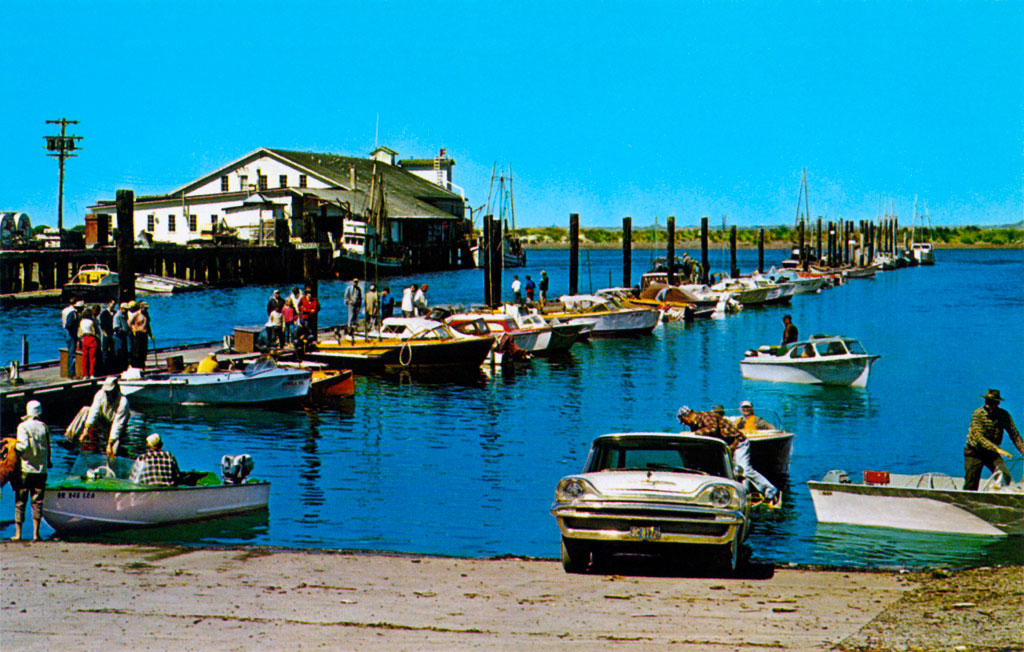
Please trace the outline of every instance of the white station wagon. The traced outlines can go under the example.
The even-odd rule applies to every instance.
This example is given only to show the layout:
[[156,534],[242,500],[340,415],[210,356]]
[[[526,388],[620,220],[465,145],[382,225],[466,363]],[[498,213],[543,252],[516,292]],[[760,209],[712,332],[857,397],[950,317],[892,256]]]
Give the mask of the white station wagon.
[[660,553],[678,552],[678,544],[709,546],[719,570],[730,573],[736,569],[740,545],[748,533],[750,521],[747,491],[741,479],[736,476],[728,447],[719,439],[686,434],[664,433],[619,433],[600,436],[594,441],[583,473],[564,477],[557,485],[551,512],[556,518],[562,535],[561,558],[565,572],[578,573],[587,569],[591,556],[619,552]]

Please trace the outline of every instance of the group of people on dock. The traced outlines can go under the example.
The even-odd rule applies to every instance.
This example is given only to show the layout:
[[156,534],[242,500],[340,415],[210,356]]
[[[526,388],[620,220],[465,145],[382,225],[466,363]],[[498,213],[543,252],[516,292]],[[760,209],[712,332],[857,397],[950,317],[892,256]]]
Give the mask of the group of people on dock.
[[520,280],[518,275],[515,275],[511,284],[511,289],[513,293],[513,300],[515,304],[520,305],[524,303],[523,291],[525,290],[525,303],[529,304],[533,304],[535,299],[535,294],[539,289],[539,301],[542,305],[546,302],[550,281],[546,271],[541,270],[541,279],[539,285],[532,279],[531,275],[526,275],[525,285]]
[[286,297],[282,297],[281,290],[274,290],[266,305],[267,321],[260,337],[261,344],[266,347],[281,347],[316,333],[318,328],[318,319],[321,306],[313,287],[307,285],[301,293],[297,286],[293,287]]
[[[105,308],[95,304],[87,306],[84,301],[71,297],[67,305],[61,312],[61,325],[66,345],[65,367],[62,371],[67,378],[93,377],[122,372],[130,366],[144,370],[149,349],[149,342],[154,339],[148,302],[119,302],[110,299]],[[81,352],[81,370],[78,369],[78,356]]]

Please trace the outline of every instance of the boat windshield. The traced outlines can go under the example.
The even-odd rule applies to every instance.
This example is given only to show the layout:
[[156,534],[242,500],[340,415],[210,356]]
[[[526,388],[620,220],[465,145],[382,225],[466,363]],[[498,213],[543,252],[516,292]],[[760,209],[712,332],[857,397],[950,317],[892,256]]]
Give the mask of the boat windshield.
[[814,345],[809,343],[805,343],[794,347],[789,353],[789,357],[794,358],[811,358],[816,357]]
[[818,354],[822,356],[830,356],[845,355],[847,351],[842,342],[837,340],[816,343],[815,346]]
[[849,350],[853,354],[862,355],[866,355],[866,351],[863,347],[858,341],[854,340],[843,340]]
[[245,376],[251,376],[265,372],[276,368],[276,365],[273,360],[268,358],[258,360],[248,365],[243,372]]
[[96,478],[111,478],[127,480],[130,476],[134,460],[129,458],[119,457],[109,460],[104,454],[94,453],[80,453],[76,459],[69,474],[70,477],[85,477],[91,472]]
[[610,471],[647,471],[651,470],[690,473],[698,473],[721,477],[732,477],[727,449],[720,441],[708,438],[707,442],[699,439],[677,439],[658,437],[630,437],[626,438],[611,438],[598,440],[593,446],[585,472]]
[[[490,334],[489,323],[484,321],[481,317],[474,320],[451,324],[452,329],[460,333],[468,335],[482,336]],[[494,330],[498,330],[497,324]]]

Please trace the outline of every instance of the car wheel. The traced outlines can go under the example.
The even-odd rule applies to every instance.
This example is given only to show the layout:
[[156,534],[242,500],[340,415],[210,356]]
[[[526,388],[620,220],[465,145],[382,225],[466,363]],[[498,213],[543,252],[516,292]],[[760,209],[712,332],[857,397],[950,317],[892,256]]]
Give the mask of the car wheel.
[[717,571],[723,575],[728,576],[734,575],[738,565],[740,545],[738,533],[729,544],[717,546],[714,552],[714,565]]
[[562,537],[561,544],[561,559],[564,571],[568,573],[584,573],[589,563],[589,551],[583,543]]

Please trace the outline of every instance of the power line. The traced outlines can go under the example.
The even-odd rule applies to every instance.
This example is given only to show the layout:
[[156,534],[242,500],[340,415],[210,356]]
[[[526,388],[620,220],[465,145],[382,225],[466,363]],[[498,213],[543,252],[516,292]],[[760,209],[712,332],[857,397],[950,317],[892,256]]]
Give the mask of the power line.
[[51,153],[47,155],[58,159],[59,169],[58,214],[58,230],[61,235],[61,243],[63,247],[63,201],[64,159],[77,156],[73,152],[79,149],[77,142],[83,138],[76,135],[66,136],[66,126],[70,124],[79,124],[79,121],[62,118],[58,120],[47,120],[46,124],[61,124],[61,132],[59,136],[44,136],[46,143],[46,149]]

